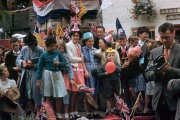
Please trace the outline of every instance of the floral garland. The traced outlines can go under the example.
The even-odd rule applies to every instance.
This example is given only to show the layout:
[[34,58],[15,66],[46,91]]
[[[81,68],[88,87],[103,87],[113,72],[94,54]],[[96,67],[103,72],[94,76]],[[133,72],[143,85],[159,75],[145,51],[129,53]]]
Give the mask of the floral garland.
[[132,14],[131,18],[138,20],[139,18],[139,16],[147,15],[147,19],[150,20],[151,17],[155,17],[156,15],[156,9],[154,7],[154,3],[150,0],[132,0],[132,2],[134,5],[132,9],[130,11],[131,15]]

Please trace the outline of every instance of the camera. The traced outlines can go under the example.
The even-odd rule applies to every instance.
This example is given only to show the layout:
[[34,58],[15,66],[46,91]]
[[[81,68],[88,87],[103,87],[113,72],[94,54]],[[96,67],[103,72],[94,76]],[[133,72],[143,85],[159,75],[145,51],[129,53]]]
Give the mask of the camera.
[[154,61],[152,61],[145,71],[145,72],[148,71],[153,71],[162,69],[167,63],[168,62],[164,59],[164,55],[162,55],[158,56]]

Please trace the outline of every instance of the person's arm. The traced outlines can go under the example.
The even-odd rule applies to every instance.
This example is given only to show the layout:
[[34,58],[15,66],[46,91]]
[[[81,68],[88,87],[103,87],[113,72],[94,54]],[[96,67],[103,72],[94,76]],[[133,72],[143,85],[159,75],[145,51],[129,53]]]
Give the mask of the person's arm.
[[[38,60],[40,56],[44,51],[44,49],[40,47],[38,47],[39,56],[36,56],[36,57]],[[32,61],[33,66],[36,68],[38,64],[38,61],[37,63],[33,63]]]
[[17,57],[16,61],[16,65],[19,67],[23,67],[24,56],[23,58],[24,50],[25,50],[24,47],[21,49],[20,55]]
[[167,88],[170,92],[171,91],[175,93],[180,93],[180,79],[172,79],[168,82],[167,87]]
[[37,68],[37,73],[36,71],[37,75],[37,80],[42,80],[42,72],[45,65],[44,60],[45,62],[44,58],[44,54],[41,54],[40,59],[39,57]]
[[71,63],[75,63],[82,62],[82,58],[80,57],[74,57],[74,56],[69,45],[66,44],[66,47],[68,58]]
[[115,50],[116,60],[117,64],[118,62],[120,66],[121,66],[119,52],[118,54],[117,50]]
[[44,60],[45,62],[44,54],[41,54],[41,55],[38,61],[37,69],[36,74],[37,72],[37,77],[36,86],[39,87],[41,86],[42,75],[43,73],[43,69],[45,65],[45,64]]
[[114,63],[116,64],[116,70],[115,70],[117,73],[121,73],[121,69],[122,70],[120,65],[118,63]]
[[106,66],[104,65],[100,67],[98,71],[98,77],[102,78],[108,74],[105,70],[104,67]]

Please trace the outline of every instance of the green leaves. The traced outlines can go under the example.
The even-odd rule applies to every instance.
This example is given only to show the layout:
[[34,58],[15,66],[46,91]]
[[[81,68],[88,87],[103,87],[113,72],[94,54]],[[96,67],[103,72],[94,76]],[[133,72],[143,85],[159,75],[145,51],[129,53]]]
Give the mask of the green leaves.
[[5,10],[1,11],[0,12],[0,23],[2,24],[6,24],[7,20],[10,19],[10,18],[12,14],[12,12],[8,11],[3,11]]

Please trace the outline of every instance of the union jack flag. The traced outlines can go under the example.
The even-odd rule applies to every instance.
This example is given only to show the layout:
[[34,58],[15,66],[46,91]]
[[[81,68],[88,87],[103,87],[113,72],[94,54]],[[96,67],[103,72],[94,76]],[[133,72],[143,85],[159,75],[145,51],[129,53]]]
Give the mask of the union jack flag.
[[71,1],[71,3],[70,7],[73,12],[77,14],[78,12],[79,14],[80,10],[78,6],[77,1]]
[[70,27],[70,25],[68,25],[66,29],[65,27],[64,34],[64,35],[69,41],[70,39],[69,34],[71,30]]
[[74,25],[76,23],[80,25],[81,25],[81,19],[76,16],[78,15],[73,16],[75,17],[71,17],[70,24],[71,22],[70,26]]
[[129,109],[125,103],[124,104],[124,100],[120,98],[114,93],[115,98],[119,106],[120,110],[125,112],[129,113]]

